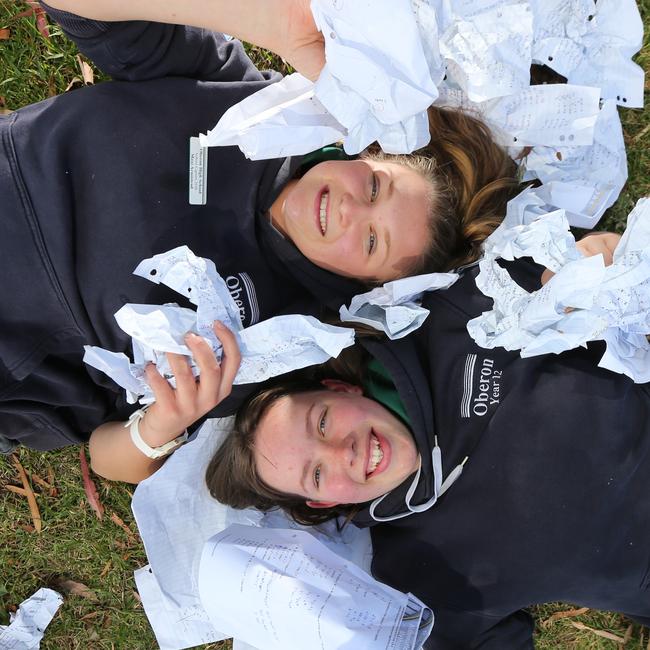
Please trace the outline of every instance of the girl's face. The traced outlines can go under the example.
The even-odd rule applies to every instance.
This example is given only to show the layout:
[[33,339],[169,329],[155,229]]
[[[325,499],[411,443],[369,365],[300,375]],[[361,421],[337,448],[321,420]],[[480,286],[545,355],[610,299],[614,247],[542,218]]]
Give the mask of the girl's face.
[[360,388],[337,380],[325,380],[328,390],[295,394],[281,398],[271,406],[260,422],[255,438],[254,460],[259,477],[269,486],[281,492],[303,496],[311,507],[330,507],[335,504],[362,503],[377,498],[396,487],[417,470],[419,459],[413,438],[408,428],[379,403],[362,396]]
[[403,276],[408,267],[424,253],[430,240],[428,228],[432,189],[428,181],[415,171],[398,163],[356,160],[323,162],[313,167],[301,179],[290,181],[273,204],[270,210],[274,225],[288,237],[306,257],[319,266],[342,275],[362,280],[386,282]]

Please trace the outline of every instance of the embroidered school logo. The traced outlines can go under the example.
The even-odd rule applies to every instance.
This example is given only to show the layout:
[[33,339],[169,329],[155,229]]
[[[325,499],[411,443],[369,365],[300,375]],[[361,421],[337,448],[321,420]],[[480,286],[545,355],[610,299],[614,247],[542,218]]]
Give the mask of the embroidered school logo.
[[502,371],[494,369],[494,360],[489,358],[483,358],[479,360],[477,354],[468,354],[465,363],[463,381],[464,386],[460,409],[462,418],[469,418],[473,415],[481,417],[487,414],[491,407],[500,403]]
[[241,321],[244,326],[249,326],[255,324],[259,319],[259,307],[254,284],[248,273],[242,272],[233,275],[229,275],[224,279],[231,295],[239,309]]

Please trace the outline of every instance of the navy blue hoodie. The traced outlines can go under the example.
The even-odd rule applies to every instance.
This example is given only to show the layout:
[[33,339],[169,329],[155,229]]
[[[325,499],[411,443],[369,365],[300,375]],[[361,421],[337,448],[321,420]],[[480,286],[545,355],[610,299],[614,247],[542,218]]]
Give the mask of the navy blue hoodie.
[[315,307],[302,283],[307,282],[319,301],[337,307],[360,289],[357,284],[315,267],[270,227],[264,214],[301,161],[294,159],[249,162],[235,146],[209,150],[206,206],[188,205],[189,138],[214,126],[225,109],[281,77],[276,73],[258,72],[237,41],[226,41],[222,35],[191,28],[143,22],[99,23],[47,8],[85,53],[116,80],[64,94],[0,117],[0,275],[0,424],[2,433],[32,447],[48,449],[83,440],[104,420],[125,418],[132,409],[111,380],[81,363],[84,343],[128,353],[129,339],[117,326],[112,315],[125,303],[183,302],[176,293],[131,274],[140,260],[184,244],[198,255],[212,259],[240,305],[244,326],[280,312],[313,312]]
[[[365,344],[391,373],[407,410],[424,468],[412,504],[425,503],[433,494],[431,452],[437,435],[445,476],[468,456],[462,474],[429,510],[385,523],[375,524],[365,508],[356,522],[372,526],[374,576],[398,589],[413,592],[435,611],[436,621],[428,647],[442,650],[461,649],[521,650],[532,648],[532,621],[523,608],[536,603],[562,601],[626,614],[643,623],[650,624],[650,393],[648,385],[634,384],[630,379],[597,367],[602,346],[524,359],[514,352],[478,348],[466,332],[466,322],[493,305],[475,286],[476,269],[472,269],[448,290],[429,293],[423,304],[432,311],[420,330],[402,341]],[[383,517],[405,513],[404,497],[410,478],[379,505],[375,514]],[[530,289],[539,276],[540,268],[518,261],[519,282]]]

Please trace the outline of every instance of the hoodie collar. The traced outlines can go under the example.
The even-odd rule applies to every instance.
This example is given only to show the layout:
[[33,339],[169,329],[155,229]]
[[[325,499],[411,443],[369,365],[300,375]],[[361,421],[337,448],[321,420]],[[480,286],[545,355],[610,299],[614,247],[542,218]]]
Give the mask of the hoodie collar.
[[386,495],[377,503],[371,515],[370,504],[366,504],[354,517],[355,523],[362,526],[370,526],[385,518],[412,514],[406,504],[408,502],[415,507],[429,503],[436,495],[435,482],[431,479],[434,475],[434,426],[432,405],[428,382],[417,356],[417,351],[410,337],[393,341],[385,341],[362,339],[360,341],[367,351],[383,365],[391,376],[408,415],[413,436],[420,455],[420,473],[412,475]]

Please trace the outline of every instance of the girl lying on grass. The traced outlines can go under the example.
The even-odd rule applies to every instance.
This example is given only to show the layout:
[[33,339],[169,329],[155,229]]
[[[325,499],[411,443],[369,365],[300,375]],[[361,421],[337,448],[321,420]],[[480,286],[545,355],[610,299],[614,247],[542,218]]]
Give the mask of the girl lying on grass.
[[[322,367],[275,380],[247,400],[239,410],[233,430],[211,460],[205,481],[216,500],[234,507],[281,508],[301,523],[316,524],[341,515],[371,529],[374,550],[373,573],[378,579],[420,598],[435,611],[436,621],[429,648],[532,649],[532,619],[523,609],[533,604],[560,600],[623,613],[644,624],[650,623],[649,577],[650,501],[648,482],[650,459],[650,392],[647,385],[597,367],[603,347],[598,343],[564,353],[522,359],[517,352],[479,349],[467,334],[466,321],[491,308],[491,302],[475,286],[477,267],[472,267],[449,289],[426,294],[424,305],[431,313],[421,328],[404,339],[392,341],[365,338],[347,355]],[[201,371],[201,381],[196,383],[184,358],[169,355],[179,383],[176,393],[154,372],[150,375],[159,410],[183,424],[182,410],[206,393],[228,394],[239,360],[235,338],[228,330],[217,328],[226,353],[220,368],[205,341],[190,342]],[[108,478],[124,478],[128,460],[129,480],[143,480],[154,468],[144,455],[135,453],[127,433],[98,429],[90,439],[93,468]],[[542,269],[526,259],[509,264],[509,270],[527,290],[539,289]],[[603,254],[609,264],[619,236],[604,232],[586,237],[583,254]],[[166,444],[172,432],[155,441]]]
[[[431,313],[420,330],[396,342],[363,339],[354,359],[275,383],[251,397],[238,413],[234,429],[211,461],[205,479],[214,498],[233,507],[282,508],[301,523],[318,523],[340,514],[371,530],[374,552],[372,570],[376,578],[422,599],[435,613],[436,621],[428,647],[439,649],[533,649],[533,623],[525,608],[533,604],[560,601],[622,613],[645,625],[650,624],[650,389],[597,366],[602,350],[600,343],[563,353],[522,359],[516,351],[478,349],[466,331],[467,320],[491,308],[491,302],[476,289],[474,267],[449,289],[427,294],[424,303]],[[510,270],[528,290],[538,287],[541,268],[520,260]],[[615,235],[601,237],[604,250],[610,248]]]
[[[2,199],[2,310],[0,353],[0,451],[8,452],[17,443],[44,450],[85,441],[102,422],[126,419],[133,410],[110,380],[81,363],[85,344],[126,352],[129,341],[112,316],[125,303],[163,303],[178,299],[175,293],[131,275],[140,259],[183,245],[214,262],[238,302],[244,327],[280,312],[311,312],[323,304],[335,309],[370,284],[424,271],[445,270],[476,256],[481,241],[505,213],[505,203],[517,189],[512,160],[493,143],[485,126],[470,117],[433,108],[429,111],[432,144],[413,155],[396,157],[367,153],[354,160],[343,160],[337,147],[304,158],[249,162],[234,146],[210,152],[206,205],[188,205],[188,138],[212,125],[231,105],[280,78],[278,74],[258,72],[239,44],[207,29],[220,29],[272,49],[312,77],[323,63],[323,46],[305,0],[191,3],[55,1],[45,7],[83,51],[116,80],[49,99],[0,118],[0,195]],[[216,403],[215,396],[195,409],[191,422],[204,415]],[[206,29],[163,24],[168,21],[195,24]],[[66,11],[79,11],[97,20],[82,18]],[[142,23],[134,18],[164,21]]]

